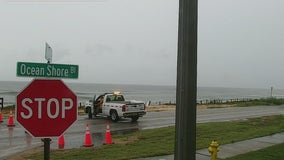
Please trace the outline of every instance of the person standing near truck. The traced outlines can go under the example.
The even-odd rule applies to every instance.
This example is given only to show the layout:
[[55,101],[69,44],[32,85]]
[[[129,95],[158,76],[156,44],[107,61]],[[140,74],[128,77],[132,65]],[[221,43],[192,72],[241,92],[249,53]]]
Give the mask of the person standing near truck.
[[102,110],[102,105],[104,100],[104,96],[100,96],[102,97],[99,97],[95,103],[94,107],[95,113],[96,114],[100,113],[101,108]]

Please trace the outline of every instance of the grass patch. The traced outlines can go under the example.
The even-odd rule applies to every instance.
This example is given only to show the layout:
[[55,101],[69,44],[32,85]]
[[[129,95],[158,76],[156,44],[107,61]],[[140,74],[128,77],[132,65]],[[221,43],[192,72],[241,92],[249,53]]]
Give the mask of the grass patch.
[[202,124],[198,124],[197,127],[197,147],[198,149],[205,148],[205,144],[214,139],[216,139],[219,143],[220,144],[224,144],[231,143],[248,139],[270,135],[275,133],[284,132],[284,115],[281,115],[277,116],[268,116],[246,120],[243,120],[231,122],[215,122]]
[[276,105],[280,105],[284,104],[284,99],[270,98],[263,98],[261,99],[255,99],[250,101],[242,102],[238,102],[237,101],[236,106],[240,107],[255,106],[267,106]]
[[[113,140],[120,143],[92,148],[85,148],[66,150],[55,150],[51,152],[51,159],[62,160],[72,159],[73,160],[85,159],[92,160],[102,160],[100,159],[108,160],[124,160],[142,157],[146,157],[173,154],[174,152],[175,127],[166,127],[164,128],[154,129],[139,131],[125,135],[114,135]],[[218,122],[201,124],[197,124],[197,149],[206,148],[214,138],[222,145],[223,144],[259,137],[281,132],[284,132],[284,115],[280,115],[278,116],[270,116],[240,121],[228,122]],[[33,160],[38,159],[42,159],[43,154],[42,152],[27,156],[23,158]]]
[[276,145],[263,149],[257,151],[251,152],[245,154],[239,155],[232,157],[224,159],[227,160],[283,160],[284,154],[283,150],[284,146],[284,143]]

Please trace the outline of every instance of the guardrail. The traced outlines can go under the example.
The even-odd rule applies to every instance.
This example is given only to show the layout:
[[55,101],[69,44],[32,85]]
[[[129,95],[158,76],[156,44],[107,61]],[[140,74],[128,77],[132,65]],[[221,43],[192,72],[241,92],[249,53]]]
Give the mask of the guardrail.
[[256,99],[246,98],[236,98],[234,99],[217,99],[207,100],[209,99],[201,100],[197,101],[197,104],[222,104],[227,103],[242,102],[248,102]]
[[1,110],[3,110],[4,104],[4,98],[0,97],[0,102]]
[[[246,98],[236,98],[234,99],[210,99],[196,100],[197,104],[205,104],[203,105],[210,104],[222,104],[238,102],[248,102],[256,99]],[[174,101],[149,101],[150,103],[148,104],[153,105],[176,105],[176,102]]]

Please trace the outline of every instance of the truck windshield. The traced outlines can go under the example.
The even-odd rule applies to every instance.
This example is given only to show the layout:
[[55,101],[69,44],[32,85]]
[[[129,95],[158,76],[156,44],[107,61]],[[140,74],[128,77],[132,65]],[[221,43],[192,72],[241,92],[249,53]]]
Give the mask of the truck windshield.
[[124,101],[124,97],[121,95],[108,95],[106,101],[106,102],[115,101]]

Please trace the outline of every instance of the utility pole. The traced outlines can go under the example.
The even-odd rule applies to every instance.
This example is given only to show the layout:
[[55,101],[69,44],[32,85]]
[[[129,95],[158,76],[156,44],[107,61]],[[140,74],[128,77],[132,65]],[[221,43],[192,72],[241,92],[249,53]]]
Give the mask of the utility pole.
[[176,117],[175,140],[175,160],[196,160],[196,103],[197,81],[197,24],[198,18],[197,13],[198,3],[197,5],[198,0],[179,0],[179,16],[178,39],[178,47],[177,70],[177,81],[176,100],[177,104],[176,111]]

